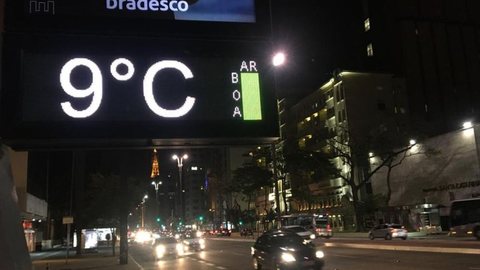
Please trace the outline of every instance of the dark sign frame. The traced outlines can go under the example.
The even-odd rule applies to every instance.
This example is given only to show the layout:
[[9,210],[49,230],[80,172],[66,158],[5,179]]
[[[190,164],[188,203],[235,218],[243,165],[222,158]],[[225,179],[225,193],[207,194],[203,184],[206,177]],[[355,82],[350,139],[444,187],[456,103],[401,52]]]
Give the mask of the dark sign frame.
[[[115,16],[102,15],[101,13],[91,13],[87,10],[80,12],[78,16],[65,15],[47,16],[27,16],[25,10],[29,0],[6,0],[6,8],[5,31],[10,32],[43,33],[98,34],[131,35],[137,35],[181,37],[196,37],[194,36],[213,37],[248,38],[269,38],[271,34],[270,0],[255,0],[255,14],[256,20],[254,23],[234,22],[183,21],[169,20],[155,17],[150,15],[146,16],[128,14]],[[62,1],[73,1],[71,0],[59,0]]]
[[[7,34],[5,37],[4,48],[2,94],[0,98],[0,135],[9,145],[19,148],[30,148],[41,147],[54,144],[58,147],[87,146],[148,146],[154,144],[183,145],[232,144],[268,143],[277,139],[279,135],[277,106],[275,98],[273,68],[269,67],[262,73],[262,94],[264,117],[261,121],[236,121],[232,120],[198,121],[161,121],[161,126],[151,121],[142,122],[122,121],[107,122],[103,121],[56,121],[28,122],[23,119],[23,109],[24,103],[23,96],[25,89],[21,89],[22,81],[29,78],[22,78],[22,72],[28,63],[24,63],[23,58],[25,51],[47,52],[52,53],[59,51],[69,51],[73,53],[80,48],[84,48],[82,52],[93,51],[106,51],[114,44],[123,44],[123,48],[127,48],[133,44],[150,44],[148,50],[160,44],[169,51],[164,53],[177,56],[185,53],[187,43],[191,55],[240,57],[247,52],[253,55],[260,55],[262,63],[267,63],[270,57],[268,42],[227,42],[192,40],[171,40],[89,36],[91,37],[60,36]],[[95,42],[96,46],[87,46]]]

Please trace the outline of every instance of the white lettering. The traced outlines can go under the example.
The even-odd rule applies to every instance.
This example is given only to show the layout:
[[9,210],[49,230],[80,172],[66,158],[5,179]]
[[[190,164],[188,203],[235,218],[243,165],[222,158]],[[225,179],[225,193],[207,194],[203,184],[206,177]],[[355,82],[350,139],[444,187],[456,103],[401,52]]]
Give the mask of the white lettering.
[[117,0],[106,0],[106,8],[109,9],[116,9],[118,4],[117,5]]
[[178,9],[176,7],[178,2],[176,1],[170,1],[169,5],[169,9],[173,11],[178,11]]
[[[75,58],[70,60],[62,67],[60,75],[60,83],[65,93],[74,98],[85,98],[89,96],[92,96],[91,104],[84,110],[75,110],[70,102],[62,102],[61,105],[63,111],[69,116],[73,118],[86,118],[94,114],[100,106],[103,95],[103,81],[101,72],[98,66],[92,61],[86,58]],[[92,81],[91,85],[84,89],[75,88],[72,84],[71,79],[72,71],[79,66],[84,66],[89,69],[92,75]]]
[[234,119],[236,117],[242,117],[241,111],[240,110],[238,106],[236,107],[235,107],[233,115]]
[[168,1],[166,0],[161,0],[160,3],[160,11],[167,11],[168,9]]
[[[129,79],[134,75],[135,69],[133,64],[130,60],[123,58],[118,58],[111,63],[110,70],[111,73],[114,78],[120,81],[125,81]],[[123,74],[119,74],[117,69],[119,65],[125,65],[127,68],[127,73],[122,75]]]
[[188,3],[185,1],[179,1],[178,4],[178,10],[183,11],[181,12],[185,12],[188,11],[189,7]]
[[189,68],[184,64],[180,62],[172,60],[164,60],[156,63],[150,67],[147,71],[143,81],[144,95],[145,100],[149,108],[156,114],[162,117],[169,118],[178,118],[183,116],[187,114],[193,107],[196,99],[193,97],[187,96],[184,104],[180,108],[172,110],[165,109],[158,105],[155,99],[153,92],[153,82],[155,77],[158,73],[164,69],[171,68],[178,70],[181,72],[185,79],[193,78],[193,74]]
[[233,98],[235,101],[239,101],[241,97],[241,95],[240,91],[236,90],[233,92]]
[[156,0],[151,0],[149,3],[149,9],[153,11],[158,11],[159,9],[159,2]]
[[122,10],[123,8],[123,4],[127,1],[125,0],[119,0],[119,9]]
[[178,1],[174,0],[168,1],[170,0],[106,0],[106,9],[112,10],[116,9],[121,10],[126,9],[132,11],[138,10],[143,11],[170,11],[177,12],[175,11],[185,12],[189,10],[189,5],[187,1],[183,0]]
[[149,9],[147,2],[147,0],[139,0],[137,4],[139,10],[145,11]]
[[232,79],[232,83],[235,84],[237,84],[239,80],[239,78],[238,73],[234,73],[234,71],[231,75]]
[[256,62],[254,61],[250,61],[250,72],[254,71],[258,72],[256,66]]
[[136,10],[137,8],[135,1],[136,0],[126,0],[128,1],[126,5],[126,8],[129,10]]
[[240,69],[241,73],[243,71],[249,71],[248,65],[247,65],[246,61],[242,61],[242,63]]

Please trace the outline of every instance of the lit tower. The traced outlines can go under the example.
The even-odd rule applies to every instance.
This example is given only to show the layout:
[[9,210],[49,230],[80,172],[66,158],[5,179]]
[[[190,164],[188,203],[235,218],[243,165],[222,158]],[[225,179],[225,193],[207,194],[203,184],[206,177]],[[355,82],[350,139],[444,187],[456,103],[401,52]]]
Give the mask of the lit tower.
[[152,182],[151,184],[155,187],[156,209],[156,220],[159,226],[160,226],[160,211],[159,209],[160,205],[158,195],[159,185],[163,184],[160,180],[156,180],[159,176],[160,175],[159,170],[159,165],[157,155],[157,151],[155,148],[152,154],[152,167],[151,176]]
[[159,177],[160,173],[159,172],[159,165],[157,155],[157,151],[155,148],[152,154],[152,164],[151,179],[155,179],[155,178]]

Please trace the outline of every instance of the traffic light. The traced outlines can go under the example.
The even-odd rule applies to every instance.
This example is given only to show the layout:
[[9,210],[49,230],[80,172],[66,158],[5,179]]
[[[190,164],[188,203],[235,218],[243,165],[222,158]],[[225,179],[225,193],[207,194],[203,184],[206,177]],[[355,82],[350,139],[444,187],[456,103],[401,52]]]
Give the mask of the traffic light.
[[203,221],[204,217],[203,219],[203,216],[199,216],[198,220],[199,218],[199,221]]
[[239,225],[243,225],[243,221],[240,220],[239,223]]
[[156,219],[157,222],[160,222],[161,220],[160,216],[159,218],[158,216]]

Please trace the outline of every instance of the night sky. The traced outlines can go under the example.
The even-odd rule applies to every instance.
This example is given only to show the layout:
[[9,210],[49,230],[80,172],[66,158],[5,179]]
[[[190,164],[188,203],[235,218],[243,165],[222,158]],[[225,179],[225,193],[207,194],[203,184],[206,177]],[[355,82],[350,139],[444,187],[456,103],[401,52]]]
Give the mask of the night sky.
[[363,50],[361,39],[357,37],[362,33],[363,26],[361,1],[347,0],[330,1],[306,0],[299,1],[283,0],[274,0],[272,5],[273,23],[273,38],[279,49],[283,49],[288,56],[288,63],[278,71],[278,93],[280,97],[300,97],[315,90],[328,80],[335,69],[358,69],[360,65],[359,50]]

